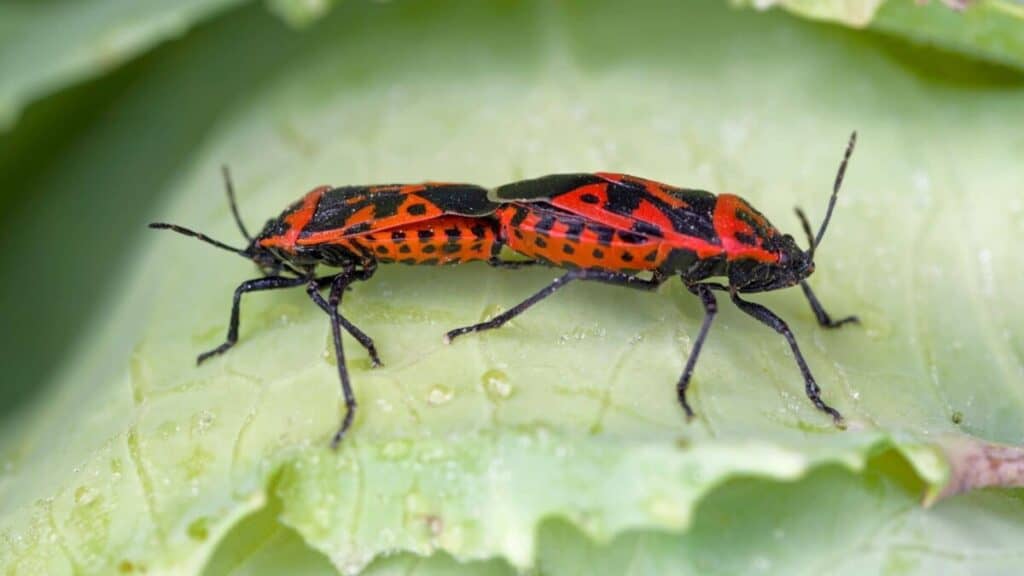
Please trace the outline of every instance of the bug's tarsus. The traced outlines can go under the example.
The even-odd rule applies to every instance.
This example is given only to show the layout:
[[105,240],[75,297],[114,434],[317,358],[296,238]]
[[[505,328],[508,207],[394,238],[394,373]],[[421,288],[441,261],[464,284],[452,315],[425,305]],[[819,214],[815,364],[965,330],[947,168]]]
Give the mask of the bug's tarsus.
[[228,333],[224,342],[215,348],[201,354],[197,358],[197,364],[201,364],[207,359],[225,352],[237,343],[239,329],[240,303],[242,295],[248,292],[281,289],[298,286],[306,282],[306,278],[294,278],[278,276],[268,276],[246,281],[239,285],[234,293]]
[[837,328],[849,323],[859,323],[860,321],[856,315],[847,316],[838,320],[833,320],[830,315],[826,312],[806,280],[804,280],[799,283],[814,313],[819,325],[825,328]]
[[174,224],[159,222],[153,222],[147,226],[152,229],[164,229],[173,231],[183,235],[196,238],[202,241],[217,247],[237,254],[251,260],[251,256],[243,250],[228,245],[212,238],[202,233]]
[[831,416],[837,427],[844,428],[843,416],[836,410],[822,400],[820,396],[821,391],[812,374],[801,352],[794,336],[786,322],[762,305],[741,299],[736,290],[730,290],[730,296],[733,302],[744,312],[768,326],[784,337],[789,345],[803,377],[805,381],[805,393],[817,409]]
[[240,215],[237,205],[233,184],[230,173],[229,167],[224,163],[221,168],[223,178],[231,212],[241,233],[248,243],[251,243],[253,239],[247,230]]
[[717,302],[710,285],[702,283],[696,284],[687,284],[687,289],[700,298],[704,307],[705,315],[698,335],[692,347],[683,372],[677,384],[677,398],[689,421],[694,417],[694,413],[687,400],[686,394],[695,365],[714,318],[717,313]]

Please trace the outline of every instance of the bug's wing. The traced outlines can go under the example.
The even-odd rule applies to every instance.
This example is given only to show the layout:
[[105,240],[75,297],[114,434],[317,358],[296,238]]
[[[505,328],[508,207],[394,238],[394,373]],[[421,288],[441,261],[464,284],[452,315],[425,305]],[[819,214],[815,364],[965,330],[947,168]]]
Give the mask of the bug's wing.
[[593,184],[597,184],[605,181],[602,177],[596,174],[584,173],[569,173],[567,174],[557,174],[531,179],[518,181],[498,187],[493,192],[494,199],[501,201],[534,202],[548,202],[573,190]]
[[464,184],[426,183],[409,185],[359,186],[335,188],[325,193],[321,199],[316,212],[298,240],[298,245],[312,245],[324,242],[333,242],[374,232],[413,225],[448,215],[469,216],[484,216],[492,213],[499,206],[487,199],[487,190],[479,186]]
[[717,243],[713,222],[715,196],[705,191],[678,188],[646,179],[615,173],[594,173],[590,174],[559,174],[515,183],[500,187],[492,193],[497,200],[534,203],[542,202],[590,220],[616,229],[675,241],[682,246],[695,243]]

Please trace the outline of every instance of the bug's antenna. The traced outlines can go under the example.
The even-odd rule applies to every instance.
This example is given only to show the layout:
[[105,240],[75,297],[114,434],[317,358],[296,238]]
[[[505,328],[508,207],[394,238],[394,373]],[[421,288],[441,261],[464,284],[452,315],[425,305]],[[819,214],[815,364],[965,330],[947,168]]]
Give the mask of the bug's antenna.
[[813,252],[820,244],[831,217],[837,200],[837,196],[844,177],[848,162],[855,146],[857,135],[857,131],[852,131],[843,159],[839,167],[834,184],[833,190],[825,217],[819,230],[811,246],[811,259],[813,262]]
[[154,229],[168,229],[183,235],[193,237],[222,249],[235,253],[242,256],[247,259],[252,259],[252,256],[243,250],[235,248],[213,239],[203,234],[178,225],[159,222],[149,223],[148,227]]
[[234,218],[243,236],[249,244],[253,239],[248,232],[240,216],[237,206],[233,185],[228,166],[225,163],[221,168],[230,207]]
[[815,238],[812,232],[810,223],[806,215],[802,209],[796,206],[795,212],[800,221],[805,234],[808,240],[808,249],[812,262],[815,249]]

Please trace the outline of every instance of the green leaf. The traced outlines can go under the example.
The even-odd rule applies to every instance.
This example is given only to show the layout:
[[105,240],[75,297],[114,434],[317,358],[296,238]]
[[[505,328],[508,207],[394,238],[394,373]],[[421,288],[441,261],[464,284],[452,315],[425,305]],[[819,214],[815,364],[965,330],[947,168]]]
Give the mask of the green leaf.
[[874,18],[880,7],[886,4],[886,0],[733,0],[736,4],[752,6],[762,10],[778,6],[794,14],[811,19],[837,22],[854,27],[863,27],[870,23]]
[[6,2],[0,5],[0,130],[10,127],[26,103],[56,90],[112,69],[159,42],[182,34],[196,22],[239,2],[239,0],[187,0],[170,3],[157,0],[137,0],[129,3],[107,0],[85,2]]
[[738,4],[748,4],[761,9],[778,6],[790,12],[807,18],[835,22],[858,28],[864,27],[909,39],[927,46],[935,46],[1007,66],[1024,67],[1024,35],[1019,34],[1024,21],[1024,5],[1013,0],[940,0],[917,2],[896,0],[733,0]]
[[[66,258],[122,230],[136,247],[76,349],[34,404],[7,420],[2,440],[7,463],[0,485],[0,565],[12,573],[255,572],[277,568],[444,572],[467,560],[466,572],[501,573],[532,566],[556,573],[623,566],[636,572],[725,573],[820,571],[838,557],[846,572],[925,573],[952,555],[968,573],[1011,571],[1023,527],[1019,495],[1003,492],[955,497],[923,509],[953,478],[953,489],[1020,483],[1019,452],[988,443],[1018,444],[1024,436],[1020,288],[1024,259],[1014,243],[1024,229],[1020,196],[1024,78],[1010,70],[979,83],[974,61],[939,55],[960,73],[939,80],[926,73],[929,54],[875,36],[719,5],[651,1],[627,8],[611,3],[343,3],[304,33],[282,31],[261,6],[239,10],[186,38],[187,51],[151,61],[118,109],[134,111],[81,136],[35,184],[41,206],[6,231],[59,230],[60,234],[11,233],[3,257]],[[691,400],[700,417],[687,425],[675,400],[674,385],[701,321],[701,305],[676,282],[651,295],[596,285],[571,286],[503,329],[444,346],[441,334],[509,307],[553,279],[553,270],[492,270],[481,264],[439,269],[389,266],[345,295],[344,313],[376,339],[387,366],[373,370],[354,341],[345,340],[361,412],[338,453],[326,446],[342,412],[327,322],[300,290],[245,297],[240,342],[232,351],[197,368],[192,359],[223,339],[232,288],[257,273],[249,263],[186,238],[142,230],[148,215],[182,223],[228,242],[241,242],[220,191],[218,165],[230,162],[245,218],[253,229],[314,185],[429,180],[472,181],[490,185],[556,171],[622,170],[680,185],[740,193],[785,230],[799,232],[794,203],[820,220],[848,131],[862,135],[811,282],[831,313],[859,313],[863,326],[824,332],[797,290],[754,296],[789,322],[828,400],[848,417],[850,429],[840,432],[805,399],[799,372],[783,340],[723,300],[693,381]],[[25,300],[100,280],[54,271]],[[81,190],[88,192],[90,214],[57,228]],[[52,326],[63,317],[43,306],[27,308],[38,326]],[[178,86],[209,86],[208,98],[182,100]],[[132,192],[167,198],[161,209],[131,198]],[[251,60],[239,46],[256,46],[262,57]]]
[[933,45],[1020,69],[1024,68],[1024,36],[1019,32],[1024,24],[1024,4],[1008,0],[986,0],[978,2],[967,3],[968,8],[962,11],[950,10],[936,2],[923,6],[917,6],[913,3],[888,1],[881,9],[871,27],[877,30],[906,37],[926,45]]

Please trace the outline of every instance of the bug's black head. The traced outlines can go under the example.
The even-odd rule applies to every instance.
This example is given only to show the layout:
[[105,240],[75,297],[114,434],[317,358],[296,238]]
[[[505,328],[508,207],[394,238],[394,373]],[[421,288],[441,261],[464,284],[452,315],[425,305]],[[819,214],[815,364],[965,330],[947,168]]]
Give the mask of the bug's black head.
[[244,233],[249,242],[244,252],[265,274],[275,274],[295,259],[283,253],[280,248],[265,245],[269,239],[282,237],[287,231],[287,226],[281,217],[268,220],[261,232],[253,238]]
[[778,261],[763,261],[752,258],[736,260],[729,263],[729,281],[739,292],[756,292],[769,291],[789,287],[797,284],[811,274],[814,270],[813,255],[800,249],[791,235],[786,234],[773,239],[772,253],[778,256]]
[[272,249],[261,246],[259,242],[261,237],[259,236],[252,239],[244,251],[244,255],[253,261],[261,271],[267,274],[275,273],[280,270],[285,261]]
[[747,259],[730,262],[729,275],[731,285],[741,292],[754,292],[767,291],[784,288],[798,284],[815,271],[814,258],[816,250],[820,245],[836,204],[838,192],[844,177],[846,168],[856,142],[856,132],[852,132],[843,159],[838,170],[825,217],[816,235],[812,233],[810,224],[805,214],[798,207],[796,211],[808,240],[809,247],[807,251],[800,250],[793,237],[787,234],[770,239],[768,251],[778,256],[777,261]]

